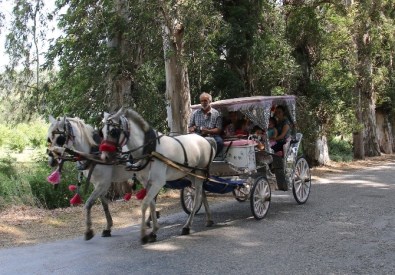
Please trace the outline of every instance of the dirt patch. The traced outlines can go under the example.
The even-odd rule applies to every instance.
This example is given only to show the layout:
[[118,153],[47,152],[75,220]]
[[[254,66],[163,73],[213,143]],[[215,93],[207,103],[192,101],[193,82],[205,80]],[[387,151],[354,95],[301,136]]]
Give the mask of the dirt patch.
[[[13,206],[0,211],[0,248],[21,246],[47,242],[68,238],[83,237],[85,227],[84,206],[72,207],[62,209],[48,210],[24,206]],[[130,201],[115,201],[110,204],[110,209],[113,217],[114,225],[114,229],[123,228],[140,222],[140,202],[133,197]],[[348,170],[357,169],[362,169],[373,166],[381,165],[386,162],[395,162],[395,155],[383,155],[383,156],[371,158],[361,161],[348,162],[342,163],[333,163],[324,167],[315,167],[312,171],[313,178],[324,178],[327,173],[341,173]],[[158,202],[158,209],[161,211],[161,215],[167,215],[181,211],[179,192],[175,190],[171,190],[159,197]],[[97,235],[100,234],[105,225],[105,218],[100,204],[96,204],[92,210],[92,215],[93,227]],[[208,197],[210,203],[228,200],[233,200],[233,198],[225,197]]]

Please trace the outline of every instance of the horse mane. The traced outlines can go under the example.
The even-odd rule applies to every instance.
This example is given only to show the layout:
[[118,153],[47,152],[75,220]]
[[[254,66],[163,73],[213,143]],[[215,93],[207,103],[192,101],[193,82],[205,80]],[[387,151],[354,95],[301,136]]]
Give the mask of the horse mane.
[[127,109],[125,112],[124,116],[132,120],[145,132],[146,132],[150,129],[150,125],[144,120],[142,116],[135,111],[131,109]]
[[85,136],[86,140],[87,140],[90,146],[97,146],[97,144],[94,140],[92,134],[93,136],[94,129],[91,125],[84,123],[84,121],[78,118],[66,118],[70,121],[74,122],[80,130],[83,136]]

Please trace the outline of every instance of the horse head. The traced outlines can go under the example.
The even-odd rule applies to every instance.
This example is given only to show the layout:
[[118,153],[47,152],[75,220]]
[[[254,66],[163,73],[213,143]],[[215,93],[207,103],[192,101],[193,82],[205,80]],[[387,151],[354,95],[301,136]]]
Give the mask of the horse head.
[[105,112],[103,120],[103,126],[101,130],[102,140],[99,149],[101,153],[101,160],[105,161],[113,159],[116,154],[123,145],[127,142],[129,133],[127,127],[128,129],[128,123],[123,117],[123,107],[115,114],[110,114]]
[[[73,131],[69,121],[68,121],[66,117],[56,119],[50,115],[49,118],[50,126],[48,130],[47,137],[48,148],[69,146],[73,139]],[[53,167],[57,165],[56,159],[60,157],[56,151],[52,150],[53,151],[48,150],[48,164]]]

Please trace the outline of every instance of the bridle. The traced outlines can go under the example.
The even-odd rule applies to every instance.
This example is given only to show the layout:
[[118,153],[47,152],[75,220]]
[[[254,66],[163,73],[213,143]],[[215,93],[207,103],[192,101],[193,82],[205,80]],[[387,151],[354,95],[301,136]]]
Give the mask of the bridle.
[[[126,145],[129,140],[130,133],[129,128],[130,130],[129,122],[127,118],[123,116],[120,116],[118,122],[114,122],[113,119],[107,119],[104,124],[105,124],[107,130],[106,135],[107,133],[107,138],[104,139],[103,131],[104,125],[100,131],[103,139],[99,147],[99,151],[104,152],[121,152],[124,145]],[[114,141],[108,139],[110,136]],[[122,140],[121,137],[122,133],[123,135]]]
[[[66,117],[63,117],[63,128],[61,129],[58,127],[51,132],[51,138],[52,139],[48,138],[48,143],[52,145],[50,146],[57,145],[63,147],[69,143],[71,141],[73,142],[75,137],[74,135],[72,126],[69,120],[68,121]],[[56,123],[58,124],[60,122],[60,118],[59,117]],[[59,135],[57,136],[55,140],[55,135]]]

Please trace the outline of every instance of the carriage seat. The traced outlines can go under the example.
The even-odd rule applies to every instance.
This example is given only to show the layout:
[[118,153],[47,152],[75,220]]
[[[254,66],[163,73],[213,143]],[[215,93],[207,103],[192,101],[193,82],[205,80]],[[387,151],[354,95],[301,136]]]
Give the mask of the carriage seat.
[[236,139],[238,140],[234,140],[224,141],[224,147],[238,147],[252,145],[257,145],[257,142],[253,140],[241,139]]

